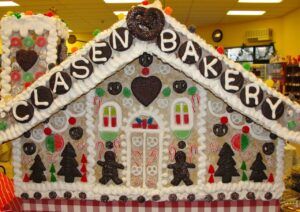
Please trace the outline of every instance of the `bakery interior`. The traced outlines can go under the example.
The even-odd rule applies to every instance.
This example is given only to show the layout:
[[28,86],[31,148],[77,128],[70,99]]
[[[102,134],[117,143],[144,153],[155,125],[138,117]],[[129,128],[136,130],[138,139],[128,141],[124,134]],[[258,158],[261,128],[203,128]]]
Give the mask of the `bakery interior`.
[[[252,72],[263,80],[268,86],[276,89],[300,104],[300,44],[299,40],[300,0],[171,0],[160,0],[166,12],[188,27],[191,32],[197,34],[217,49],[220,53],[224,54],[232,60],[242,64],[244,68]],[[12,1],[0,1],[0,16],[13,15],[19,12],[27,11],[35,13],[55,13],[66,23],[69,29],[69,37],[67,44],[69,56],[74,53],[100,32],[108,28],[118,20],[123,19],[132,5],[141,4],[142,0],[39,0],[16,0]],[[281,208],[285,211],[300,211],[300,173],[300,145],[290,144],[286,140],[285,153],[285,178],[286,190],[281,200]],[[0,145],[0,167],[0,171],[9,175],[13,175],[11,167],[11,145],[7,144]],[[291,123],[289,127],[293,128],[295,123]],[[152,4],[153,0],[147,1]]]

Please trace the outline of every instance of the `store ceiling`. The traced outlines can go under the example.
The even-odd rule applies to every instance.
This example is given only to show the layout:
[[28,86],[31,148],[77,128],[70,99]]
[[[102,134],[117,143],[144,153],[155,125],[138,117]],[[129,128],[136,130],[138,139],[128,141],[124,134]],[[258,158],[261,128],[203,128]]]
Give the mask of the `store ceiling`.
[[[186,25],[190,25],[192,24],[198,27],[208,26],[206,25],[229,23],[240,22],[279,17],[284,15],[300,7],[300,0],[283,0],[283,2],[279,4],[245,4],[237,3],[238,0],[162,0],[162,3],[173,8],[174,9],[173,16]],[[91,32],[95,29],[106,29],[116,21],[117,21],[117,17],[113,13],[113,11],[117,10],[121,11],[130,9],[132,4],[106,4],[101,0],[15,0],[15,2],[19,3],[21,7],[10,7],[0,8],[0,16],[4,15],[8,10],[17,11],[23,11],[30,10],[42,13],[46,11],[51,7],[55,7],[59,16],[63,19],[74,32]],[[257,17],[226,16],[226,11],[233,10],[265,10],[267,11],[265,15]]]

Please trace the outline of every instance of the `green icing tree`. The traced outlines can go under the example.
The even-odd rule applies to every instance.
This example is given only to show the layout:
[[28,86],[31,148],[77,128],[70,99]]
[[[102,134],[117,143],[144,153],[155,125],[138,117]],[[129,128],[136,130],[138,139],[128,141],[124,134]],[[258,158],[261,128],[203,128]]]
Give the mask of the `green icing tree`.
[[247,181],[248,179],[246,172],[247,168],[245,161],[243,161],[241,167],[240,167],[242,171],[243,169],[242,176],[241,180],[243,181]]
[[50,180],[52,182],[56,182],[57,180],[55,174],[56,172],[54,164],[52,164],[50,168],[51,177]]

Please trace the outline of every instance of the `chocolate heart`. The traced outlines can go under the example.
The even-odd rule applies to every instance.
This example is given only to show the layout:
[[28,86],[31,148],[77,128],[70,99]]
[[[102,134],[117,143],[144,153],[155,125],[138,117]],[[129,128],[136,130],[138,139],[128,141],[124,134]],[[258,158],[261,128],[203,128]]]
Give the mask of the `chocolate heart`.
[[24,50],[22,49],[16,52],[16,60],[20,66],[24,71],[28,71],[29,69],[33,67],[36,62],[38,58],[38,56],[36,52],[32,50]]
[[138,77],[133,80],[131,84],[131,89],[134,95],[138,101],[142,104],[147,107],[149,105],[150,105],[159,94],[162,87],[162,84],[160,79],[154,76],[151,76],[147,78],[142,77]]
[[136,37],[141,40],[147,41],[152,40],[159,36],[159,35],[163,28],[165,24],[165,19],[163,13],[158,9],[154,8],[134,7],[134,8],[130,10],[127,16],[127,25],[130,32]]

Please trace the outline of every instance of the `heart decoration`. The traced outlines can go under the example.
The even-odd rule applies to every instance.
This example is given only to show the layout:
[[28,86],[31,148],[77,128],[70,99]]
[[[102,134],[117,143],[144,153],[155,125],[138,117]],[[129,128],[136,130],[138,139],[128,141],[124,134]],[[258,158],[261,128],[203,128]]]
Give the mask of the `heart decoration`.
[[165,19],[163,14],[159,9],[153,8],[135,7],[129,11],[127,17],[127,25],[130,32],[136,37],[141,40],[146,41],[152,40],[156,38],[160,33],[162,30],[165,24]]
[[131,85],[131,89],[134,95],[138,101],[146,107],[152,103],[159,94],[161,90],[162,86],[162,83],[160,79],[154,76],[151,76],[147,78],[143,77],[137,77],[132,81]]
[[16,52],[16,60],[20,66],[24,71],[28,71],[29,69],[33,67],[36,62],[38,58],[38,54],[35,51],[31,50],[24,50],[22,49]]

